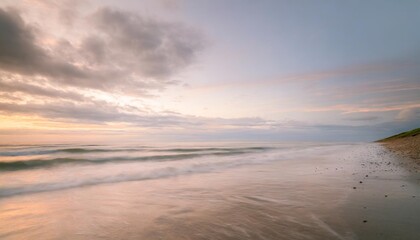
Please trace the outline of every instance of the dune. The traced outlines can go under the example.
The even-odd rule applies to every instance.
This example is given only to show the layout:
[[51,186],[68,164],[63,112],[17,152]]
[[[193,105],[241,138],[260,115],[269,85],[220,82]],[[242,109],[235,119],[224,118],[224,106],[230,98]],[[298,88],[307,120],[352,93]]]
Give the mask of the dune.
[[420,165],[420,128],[418,128],[410,131],[404,132],[384,139],[377,141],[389,149],[393,152],[402,156],[408,157],[414,159],[414,162]]

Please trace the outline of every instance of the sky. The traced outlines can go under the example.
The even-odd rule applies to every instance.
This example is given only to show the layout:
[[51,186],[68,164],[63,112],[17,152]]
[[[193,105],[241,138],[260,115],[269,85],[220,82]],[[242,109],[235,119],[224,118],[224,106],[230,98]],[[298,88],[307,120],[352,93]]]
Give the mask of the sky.
[[49,142],[148,141],[192,142],[211,141],[371,141],[420,126],[420,0],[393,1],[389,0],[372,1],[300,0],[257,1],[251,0],[138,0],[2,0],[0,4],[0,144]]

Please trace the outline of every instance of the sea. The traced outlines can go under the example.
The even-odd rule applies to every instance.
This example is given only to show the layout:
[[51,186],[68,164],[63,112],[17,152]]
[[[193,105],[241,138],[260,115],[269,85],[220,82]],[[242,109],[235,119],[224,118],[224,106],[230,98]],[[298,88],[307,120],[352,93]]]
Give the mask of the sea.
[[[396,158],[379,144],[347,143],[211,143],[105,144],[66,144],[0,145],[0,239],[202,239],[392,239],[397,236],[401,239],[418,239],[420,218],[412,212],[419,210],[419,183],[409,178],[409,173],[397,162]],[[369,161],[379,164],[391,162],[381,168],[370,166]]]

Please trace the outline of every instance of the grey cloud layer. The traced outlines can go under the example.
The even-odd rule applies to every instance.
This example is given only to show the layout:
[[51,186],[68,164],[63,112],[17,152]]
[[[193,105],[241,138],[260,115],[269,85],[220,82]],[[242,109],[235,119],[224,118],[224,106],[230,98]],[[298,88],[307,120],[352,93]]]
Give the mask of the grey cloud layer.
[[191,122],[186,118],[173,115],[146,115],[145,113],[137,112],[127,112],[121,111],[118,107],[103,103],[96,102],[92,103],[76,104],[68,102],[53,103],[47,104],[35,104],[31,103],[25,104],[0,103],[0,111],[4,113],[17,114],[29,114],[42,117],[57,122],[63,122],[72,123],[70,122],[103,124],[110,123],[126,123],[134,126],[147,127],[160,127],[183,126],[191,126],[197,124],[192,121]]
[[149,89],[160,89],[173,82],[170,78],[183,69],[192,64],[197,54],[203,47],[202,38],[194,31],[179,24],[167,23],[152,19],[145,19],[133,13],[120,11],[107,8],[102,8],[89,17],[90,24],[85,24],[92,29],[87,29],[88,36],[79,43],[73,43],[63,39],[57,39],[58,44],[47,49],[40,45],[38,39],[43,37],[41,33],[26,23],[16,10],[0,9],[0,70],[30,76],[35,74],[48,77],[51,82],[61,85],[66,85],[84,88],[93,88],[107,91],[122,90],[131,90],[132,92],[143,93]]
[[48,54],[48,52],[36,44],[35,32],[33,28],[27,25],[20,16],[17,11],[0,9],[0,68],[3,70],[26,75],[37,74],[49,76],[56,78],[75,78],[84,79],[88,77],[88,73],[77,67],[71,64],[52,57]]
[[[98,90],[105,94],[119,94],[137,97],[149,96],[149,91],[162,89],[175,82],[172,78],[178,73],[192,64],[204,46],[203,38],[194,30],[180,24],[164,22],[154,19],[141,17],[137,14],[104,7],[90,13],[81,29],[84,33],[78,40],[53,38],[53,43],[47,46],[43,45],[42,40],[55,35],[48,29],[36,29],[43,25],[28,24],[18,10],[0,8],[0,113],[5,114],[18,114],[39,116],[53,121],[106,123],[113,122],[122,122],[144,127],[163,126],[195,125],[199,123],[191,118],[182,117],[175,114],[170,115],[160,114],[147,114],[141,111],[135,106],[123,106],[98,101],[89,97],[85,93],[91,90]],[[26,98],[39,100],[44,103],[26,102]],[[58,4],[53,6],[52,11],[61,11]],[[76,27],[64,23],[63,28]]]
[[[0,111],[7,113],[19,113],[24,114],[29,113],[33,114],[60,122],[97,123],[109,123],[122,122],[135,127],[145,127],[158,130],[157,134],[167,137],[174,137],[174,140],[184,139],[193,140],[235,140],[242,139],[250,140],[289,141],[298,140],[349,141],[359,140],[370,141],[378,139],[412,128],[417,127],[418,121],[414,118],[406,119],[403,125],[395,121],[376,124],[356,126],[342,125],[311,124],[293,121],[269,121],[259,118],[241,118],[235,119],[213,118],[212,119],[192,116],[185,116],[173,114],[157,114],[149,115],[141,113],[136,114],[128,112],[121,111],[108,105],[92,104],[75,105],[70,103],[62,104],[17,104],[0,103]],[[172,128],[179,130],[180,132],[173,131]],[[175,132],[177,137],[172,136]],[[172,130],[164,131],[168,128]]]
[[[39,96],[52,98],[59,99],[67,99],[77,101],[81,101],[85,99],[83,95],[77,92],[58,89],[37,85],[23,81],[19,81],[15,79],[11,81],[6,81],[0,77],[0,92],[4,92],[9,94],[20,93],[26,94],[32,96]],[[16,101],[20,98],[15,98]]]
[[[123,65],[131,66],[134,71],[144,76],[156,78],[167,77],[177,72],[178,70],[190,65],[195,58],[198,51],[203,48],[203,43],[200,36],[196,32],[181,25],[161,22],[143,18],[141,16],[108,8],[102,8],[92,16],[94,24],[101,32],[112,48],[119,51],[111,54],[123,55],[124,59]],[[103,50],[103,41],[90,39],[89,49],[97,59],[102,60],[106,57]]]
[[74,122],[75,120],[81,123],[125,123],[135,126],[156,128],[167,127],[179,127],[189,129],[196,127],[210,126],[214,124],[216,128],[225,127],[267,127],[271,123],[259,118],[240,118],[236,119],[208,118],[180,115],[175,113],[165,114],[149,114],[140,110],[128,112],[129,111],[123,111],[117,107],[103,102],[93,102],[80,104],[76,104],[68,102],[64,102],[47,104],[42,104],[28,103],[24,104],[0,103],[0,112],[15,114],[31,114],[59,122]]

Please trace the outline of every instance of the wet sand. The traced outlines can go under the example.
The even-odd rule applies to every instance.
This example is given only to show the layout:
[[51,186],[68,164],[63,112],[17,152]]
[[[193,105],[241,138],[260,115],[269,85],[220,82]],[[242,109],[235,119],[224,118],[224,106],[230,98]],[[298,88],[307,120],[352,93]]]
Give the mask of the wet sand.
[[189,174],[153,180],[122,182],[0,198],[0,239],[183,239],[398,239],[415,240],[420,239],[420,176],[418,172],[409,172],[401,163],[400,157],[378,144],[351,145],[335,148],[326,147],[313,151],[302,151],[289,158],[257,164],[252,164],[226,169],[216,169],[210,172]]

